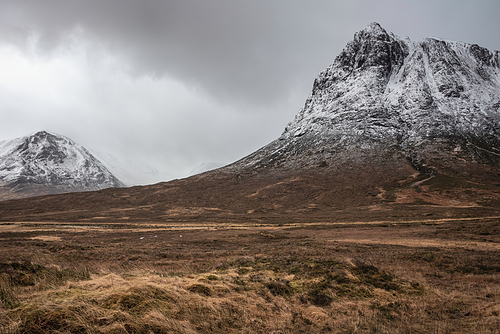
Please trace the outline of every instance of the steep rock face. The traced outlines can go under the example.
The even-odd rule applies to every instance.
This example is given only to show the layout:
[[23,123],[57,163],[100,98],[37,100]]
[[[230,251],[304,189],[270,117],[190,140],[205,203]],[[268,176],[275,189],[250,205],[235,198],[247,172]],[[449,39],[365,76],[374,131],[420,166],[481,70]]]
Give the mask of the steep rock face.
[[432,39],[415,42],[387,33],[378,23],[372,23],[365,29],[357,33],[331,65],[314,80],[313,89],[304,106],[278,139],[254,153],[230,166],[227,170],[250,171],[263,168],[300,169],[321,166],[344,170],[351,167],[408,172],[408,165],[422,172],[433,173],[438,170],[471,173],[497,168],[500,164],[500,68],[498,51],[492,52],[476,45]]
[[0,143],[0,198],[4,199],[25,197],[39,195],[78,191],[97,190],[112,187],[120,187],[124,185],[105,168],[103,164],[92,155],[83,147],[65,137],[48,133],[43,130],[32,135]]

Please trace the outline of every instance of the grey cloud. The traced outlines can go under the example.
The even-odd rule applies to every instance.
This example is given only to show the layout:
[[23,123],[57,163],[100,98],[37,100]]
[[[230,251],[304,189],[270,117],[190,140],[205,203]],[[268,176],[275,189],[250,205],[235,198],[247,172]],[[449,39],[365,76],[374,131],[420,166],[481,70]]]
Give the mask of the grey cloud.
[[[328,18],[314,6],[304,6],[294,2],[254,1],[250,2],[230,1],[50,1],[15,4],[4,16],[14,16],[10,23],[13,31],[36,31],[41,35],[40,46],[47,51],[67,41],[69,33],[78,28],[83,29],[84,35],[112,52],[123,54],[130,63],[132,71],[137,75],[144,74],[162,76],[166,74],[178,77],[221,97],[242,99],[247,103],[266,103],[270,101],[279,101],[281,95],[300,79],[308,63],[315,63],[321,58],[326,65],[332,57],[331,51],[333,43],[329,41],[332,34],[326,28]],[[321,69],[317,64],[314,74]],[[332,9],[333,18],[337,13]],[[325,43],[316,43],[322,39]]]
[[[8,1],[7,9],[2,16],[2,21],[7,22],[12,31],[35,30],[41,33],[41,46],[48,49],[65,42],[68,33],[77,28],[82,28],[86,36],[112,52],[123,54],[130,63],[132,72],[138,75],[146,74],[160,76],[167,74],[189,82],[223,98],[243,99],[245,103],[260,103],[279,102],[292,85],[306,77],[309,85],[314,75],[329,63],[356,31],[372,21],[378,21],[389,30],[412,37],[444,34],[443,38],[455,37],[463,39],[472,34],[486,34],[485,40],[495,33],[483,27],[495,20],[483,20],[500,8],[497,1],[358,1],[230,1],[226,0],[140,1],[125,0],[97,1]],[[476,38],[474,42],[480,43],[482,38]]]

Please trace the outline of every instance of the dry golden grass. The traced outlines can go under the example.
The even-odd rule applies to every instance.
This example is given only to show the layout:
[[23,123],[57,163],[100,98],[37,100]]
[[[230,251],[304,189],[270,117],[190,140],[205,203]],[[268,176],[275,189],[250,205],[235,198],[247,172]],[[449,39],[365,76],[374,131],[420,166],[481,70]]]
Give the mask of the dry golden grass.
[[350,225],[316,224],[228,228],[226,224],[206,229],[174,229],[169,226],[153,227],[102,223],[100,228],[44,226],[31,223],[16,230],[10,225],[0,226],[0,248],[3,258],[0,262],[0,333],[328,333],[497,333],[500,326],[500,310],[499,219],[490,218],[479,220],[453,220],[436,222],[389,224],[382,222]]

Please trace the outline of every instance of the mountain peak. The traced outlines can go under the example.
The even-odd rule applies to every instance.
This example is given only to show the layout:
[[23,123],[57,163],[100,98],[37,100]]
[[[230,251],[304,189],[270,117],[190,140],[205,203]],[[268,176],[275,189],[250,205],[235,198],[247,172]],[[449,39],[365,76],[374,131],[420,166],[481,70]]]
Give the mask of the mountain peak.
[[43,148],[47,149],[51,147],[53,148],[59,145],[64,144],[75,144],[71,140],[63,136],[42,130],[31,134],[23,138],[27,146],[28,145],[39,145],[43,150]]
[[55,135],[48,132],[44,130],[40,130],[42,131],[38,131],[32,134],[31,136],[36,137],[40,137],[55,136]]
[[65,138],[63,136],[45,131],[46,130],[42,130],[33,133],[27,136],[26,139],[31,139],[29,140],[36,139],[48,139]]
[[334,63],[331,67],[337,64],[342,68],[341,76],[346,77],[355,72],[366,69],[370,69],[376,71],[378,76],[383,80],[389,76],[395,68],[399,68],[402,64],[409,51],[409,47],[404,41],[392,34],[390,34],[377,23],[372,23],[364,29],[354,34],[353,40],[348,43],[340,54],[336,58]]
[[378,23],[377,22],[373,22],[369,24],[363,29],[355,34],[355,39],[357,35],[358,37],[368,36],[382,36],[389,35],[385,29]]

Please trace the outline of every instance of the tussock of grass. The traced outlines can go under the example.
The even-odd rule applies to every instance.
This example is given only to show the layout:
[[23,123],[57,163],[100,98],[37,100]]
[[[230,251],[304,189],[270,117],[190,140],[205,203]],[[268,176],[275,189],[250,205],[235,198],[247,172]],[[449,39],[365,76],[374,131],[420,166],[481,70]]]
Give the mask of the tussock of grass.
[[194,285],[190,285],[187,289],[188,291],[196,293],[207,296],[211,296],[212,294],[212,290],[207,286],[203,284],[192,284]]
[[61,269],[56,266],[46,267],[37,264],[29,263],[24,263],[12,262],[10,263],[0,263],[0,274],[8,282],[15,286],[35,286],[37,290],[45,290],[45,289],[59,286],[70,280],[82,280],[90,278],[90,273],[87,268],[69,269]]
[[4,277],[0,277],[0,302],[3,307],[9,309],[17,307],[19,305],[19,301],[16,294],[15,289],[12,285],[10,281]]

